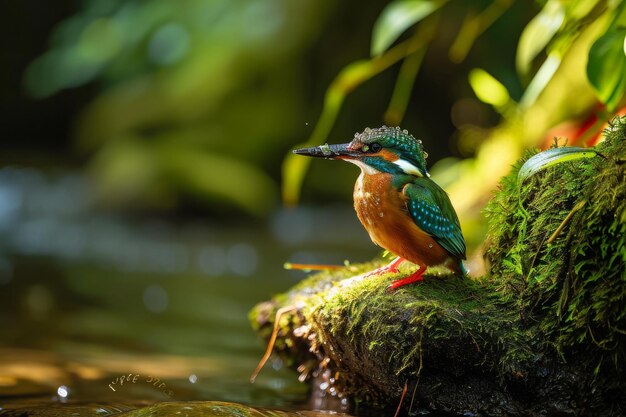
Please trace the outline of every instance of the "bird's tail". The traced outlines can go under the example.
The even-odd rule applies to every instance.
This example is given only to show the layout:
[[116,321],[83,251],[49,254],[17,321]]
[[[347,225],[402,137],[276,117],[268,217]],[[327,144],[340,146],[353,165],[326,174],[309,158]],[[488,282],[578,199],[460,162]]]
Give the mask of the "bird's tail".
[[455,260],[451,258],[450,258],[446,266],[457,275],[462,276],[468,276],[469,272],[469,270],[468,270],[460,259]]
[[470,271],[467,269],[463,263],[463,261],[459,259],[458,262],[459,267],[460,271],[463,276],[468,276]]

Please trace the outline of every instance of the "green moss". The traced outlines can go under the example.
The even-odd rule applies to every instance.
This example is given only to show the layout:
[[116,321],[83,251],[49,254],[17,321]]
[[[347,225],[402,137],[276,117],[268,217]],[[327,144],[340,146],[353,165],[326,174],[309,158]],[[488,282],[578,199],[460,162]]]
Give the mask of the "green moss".
[[[452,370],[468,367],[493,369],[497,373],[502,368],[500,362],[492,357],[497,350],[520,350],[518,337],[510,338],[516,315],[508,303],[488,280],[476,280],[452,276],[446,269],[430,268],[423,283],[405,287],[393,293],[388,292],[386,287],[399,276],[384,275],[365,278],[358,274],[380,266],[381,262],[354,266],[352,269],[314,275],[268,303],[259,304],[250,315],[257,327],[261,323],[273,323],[275,313],[281,306],[297,306],[293,313],[282,318],[279,339],[284,343],[276,346],[275,351],[303,366],[298,369],[304,374],[321,373],[328,370],[334,381],[329,387],[357,399],[365,400],[369,404],[382,404],[398,394],[406,380],[418,380],[423,368],[441,360],[449,352],[457,352],[447,358],[447,366]],[[261,332],[268,338],[270,325]],[[413,272],[412,267],[405,267],[405,274]],[[303,325],[308,331],[301,331]],[[513,366],[505,372],[512,372]]]
[[[431,408],[462,413],[468,411],[491,415],[535,413],[574,413],[584,409],[619,414],[620,407],[626,407],[622,396],[626,331],[626,118],[615,120],[598,150],[603,156],[557,164],[540,171],[520,183],[516,176],[523,162],[534,153],[530,151],[502,181],[501,187],[485,210],[490,225],[485,254],[490,266],[490,275],[476,279],[458,278],[441,269],[429,268],[423,282],[389,293],[386,288],[397,276],[364,277],[360,274],[381,265],[382,261],[314,275],[283,294],[256,307],[251,316],[255,326],[267,339],[277,310],[288,305],[294,307],[281,320],[276,350],[293,363],[305,377],[312,374],[325,376],[330,388],[368,405],[389,404],[389,398],[397,398],[406,381],[417,385],[416,395]],[[412,272],[410,266],[402,267],[405,274]]]
[[[626,182],[624,161],[626,157],[625,118],[617,118],[605,133],[606,140],[596,148],[603,156],[588,160],[561,164],[536,174],[523,184],[517,183],[516,176],[522,161],[515,166],[511,174],[502,181],[502,188],[487,207],[490,241],[485,255],[491,262],[491,274],[513,293],[519,294],[515,302],[523,313],[522,319],[542,342],[542,349],[553,349],[565,360],[577,353],[585,352],[585,360],[595,365],[611,363],[619,373],[624,370],[626,326]],[[577,205],[579,206],[554,241],[548,243],[550,237]]]

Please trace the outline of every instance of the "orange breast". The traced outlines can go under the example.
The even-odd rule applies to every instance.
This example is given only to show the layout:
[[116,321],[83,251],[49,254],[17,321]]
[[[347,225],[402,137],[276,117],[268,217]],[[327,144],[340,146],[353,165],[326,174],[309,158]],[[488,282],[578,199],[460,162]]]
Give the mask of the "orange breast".
[[392,176],[383,172],[371,175],[362,173],[357,180],[354,191],[354,206],[360,221],[368,232],[373,242],[398,256],[420,265],[425,266],[441,264],[447,260],[449,255],[432,237],[417,227],[410,216],[406,207],[405,198],[401,191],[394,189],[391,184]]

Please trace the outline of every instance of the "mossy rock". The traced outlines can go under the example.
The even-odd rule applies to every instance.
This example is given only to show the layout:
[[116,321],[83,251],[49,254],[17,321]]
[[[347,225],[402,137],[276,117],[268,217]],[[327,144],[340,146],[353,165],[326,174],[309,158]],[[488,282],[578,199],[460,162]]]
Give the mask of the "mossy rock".
[[258,305],[251,313],[252,324],[263,337],[269,338],[277,311],[283,309],[275,350],[305,377],[314,374],[325,378],[328,394],[348,396],[353,402],[373,407],[395,407],[406,383],[421,408],[458,414],[495,415],[626,415],[626,379],[624,373],[626,349],[626,119],[616,119],[605,133],[607,139],[596,148],[600,155],[589,159],[565,162],[543,169],[520,183],[516,174],[531,152],[513,168],[486,209],[490,229],[485,251],[491,273],[481,278],[459,278],[432,267],[423,282],[389,293],[385,288],[396,275],[364,278],[362,274],[380,263],[351,266],[339,271],[316,274],[270,301]]

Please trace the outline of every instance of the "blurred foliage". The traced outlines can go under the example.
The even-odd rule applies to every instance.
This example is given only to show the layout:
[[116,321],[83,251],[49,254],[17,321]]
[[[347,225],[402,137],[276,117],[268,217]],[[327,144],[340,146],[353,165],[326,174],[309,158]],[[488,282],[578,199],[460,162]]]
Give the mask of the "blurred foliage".
[[[512,98],[508,86],[479,67],[468,71],[469,83],[479,100],[492,106],[502,116],[498,126],[488,129],[468,124],[459,126],[459,146],[470,141],[475,157],[451,164],[445,161],[446,170],[454,170],[455,178],[441,174],[436,164],[432,172],[437,179],[441,175],[463,222],[465,234],[473,247],[483,240],[484,224],[479,213],[500,177],[506,174],[526,146],[541,146],[549,130],[564,121],[586,117],[593,110],[597,112],[595,131],[616,111],[626,92],[626,1],[548,0],[520,34],[506,34],[511,49],[517,47],[516,69],[525,88],[517,104]],[[481,35],[513,5],[513,0],[495,0],[488,2],[417,0],[395,0],[385,8],[375,24],[371,42],[372,58],[354,63],[344,69],[329,88],[324,110],[315,131],[303,146],[315,146],[324,142],[332,128],[333,122],[347,94],[389,66],[380,63],[394,63],[401,60],[412,67],[411,71],[400,70],[397,80],[404,95],[420,94],[411,90],[426,48],[435,41],[432,34],[437,26],[449,27],[449,21],[454,21],[461,9],[464,17],[456,38],[450,43],[448,56],[452,64],[461,62],[468,56]],[[288,154],[283,165],[283,195],[288,204],[298,201],[302,181],[310,161]],[[391,126],[400,124],[403,120],[408,100],[395,100],[395,91],[384,118]],[[413,25],[415,34],[404,39],[401,35]],[[389,49],[397,41],[397,45]]]
[[[390,125],[451,124],[457,130],[452,137],[423,137],[427,148],[438,149],[452,141],[463,160],[445,158],[431,168],[434,177],[449,191],[471,245],[481,241],[485,227],[480,212],[492,189],[526,147],[545,146],[561,131],[552,130],[567,121],[573,141],[583,145],[621,105],[626,87],[626,56],[624,50],[626,0],[551,0],[529,4],[514,0],[397,0],[379,6],[378,17],[363,24],[372,28],[371,41],[347,28],[325,27],[339,5],[311,0],[183,0],[175,3],[165,0],[82,0],[77,13],[60,24],[51,36],[51,48],[28,66],[24,79],[29,94],[41,98],[88,83],[98,86],[100,93],[85,109],[77,124],[77,144],[88,156],[96,188],[105,203],[170,208],[188,200],[206,202],[210,207],[235,208],[261,216],[278,203],[276,158],[306,132],[311,133],[305,145],[323,144],[335,129],[362,130],[383,103],[380,118]],[[282,165],[284,201],[296,203],[311,160],[288,156]],[[318,120],[312,130],[303,127],[316,103],[309,104],[312,74],[320,80],[320,71],[335,71],[343,65],[326,90]],[[305,68],[305,52],[330,30],[342,37],[339,42],[328,38],[312,68]],[[450,112],[432,121],[412,110],[418,101],[433,109],[440,102],[449,103]],[[314,181],[316,192],[345,185],[329,170]],[[367,16],[371,8],[354,1],[355,14]],[[373,79],[379,75],[387,80],[372,90]],[[345,105],[351,112],[346,123],[340,115]],[[517,51],[511,62],[502,51]],[[433,84],[442,91],[435,97]],[[361,43],[370,47],[352,50]]]
[[371,56],[378,56],[385,52],[398,38],[403,32],[432,13],[443,5],[444,1],[397,1],[390,4],[383,11],[374,26],[371,48]]
[[293,57],[311,43],[327,13],[328,3],[309,0],[210,0],[185,0],[174,2],[167,0],[84,0],[75,15],[60,23],[52,35],[50,50],[35,60],[25,72],[25,87],[32,96],[43,98],[65,89],[96,81],[102,91],[87,107],[77,123],[78,147],[92,157],[90,168],[102,201],[111,204],[170,207],[187,198],[209,200],[209,206],[240,209],[256,215],[266,214],[278,201],[276,183],[268,172],[268,158],[283,151],[290,138],[296,134],[304,110],[298,89],[302,81],[300,62]]

